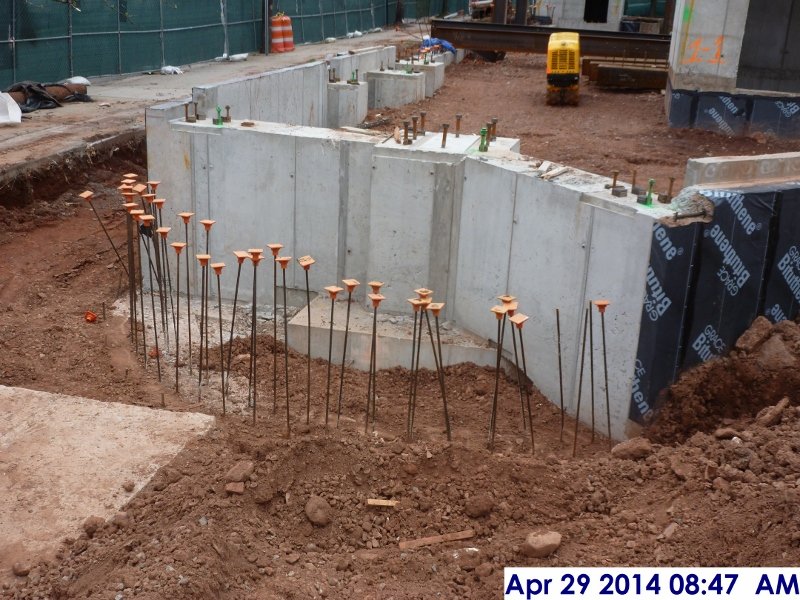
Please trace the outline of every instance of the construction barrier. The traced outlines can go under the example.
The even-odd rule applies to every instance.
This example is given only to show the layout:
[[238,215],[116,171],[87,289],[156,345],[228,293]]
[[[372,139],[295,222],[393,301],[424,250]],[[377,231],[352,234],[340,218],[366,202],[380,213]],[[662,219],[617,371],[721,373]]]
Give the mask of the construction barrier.
[[285,51],[292,51],[295,49],[291,17],[284,15],[283,18],[283,40],[285,47]]
[[271,41],[270,48],[270,52],[285,52],[286,48],[284,40],[283,19],[284,19],[283,15],[275,15],[270,20],[270,37]]

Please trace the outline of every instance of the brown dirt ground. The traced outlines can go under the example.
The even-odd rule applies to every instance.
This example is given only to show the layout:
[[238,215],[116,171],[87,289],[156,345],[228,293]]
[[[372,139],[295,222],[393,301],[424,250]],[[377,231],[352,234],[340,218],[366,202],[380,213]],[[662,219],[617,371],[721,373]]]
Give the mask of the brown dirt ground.
[[[572,422],[560,443],[560,413],[533,389],[536,453],[532,457],[519,421],[519,393],[513,380],[501,379],[498,443],[492,454],[485,447],[493,381],[491,370],[464,365],[447,369],[447,384],[455,438],[450,444],[443,435],[437,381],[427,372],[421,382],[417,440],[403,442],[408,379],[403,368],[379,372],[376,435],[363,435],[366,374],[347,370],[341,427],[323,428],[325,362],[314,361],[312,424],[305,428],[305,360],[291,353],[290,383],[293,437],[286,439],[284,396],[272,411],[270,336],[259,337],[260,416],[255,426],[238,415],[220,418],[211,433],[188,447],[126,506],[128,526],[107,525],[92,537],[76,532],[54,557],[20,557],[32,566],[30,574],[0,588],[0,596],[11,598],[404,598],[499,597],[504,565],[796,565],[800,556],[800,465],[797,458],[800,413],[790,405],[771,420],[752,421],[757,411],[798,387],[782,378],[795,364],[782,355],[782,372],[758,373],[758,365],[773,361],[777,344],[763,345],[705,366],[677,383],[647,456],[633,461],[609,455],[604,441],[580,430],[578,459],[571,458]],[[92,214],[74,196],[90,185],[98,193],[97,207],[117,244],[125,240],[124,219],[113,190],[121,172],[144,173],[144,144],[134,144],[111,156],[95,156],[94,163],[57,167],[32,182],[36,200],[19,207],[5,198],[0,209],[0,316],[0,383],[158,407],[163,392],[167,409],[220,413],[220,406],[198,403],[193,394],[178,395],[132,352],[125,320],[111,316],[91,325],[82,320],[85,309],[99,314],[124,292],[124,276]],[[538,58],[511,57],[497,65],[467,62],[451,71],[444,91],[422,104],[433,123],[460,110],[472,130],[487,116],[500,113],[502,134],[523,137],[523,151],[599,172],[638,164],[649,176],[680,175],[686,157],[699,154],[766,152],[784,149],[788,143],[731,140],[712,134],[666,130],[660,95],[609,94],[588,88],[579,109],[545,107],[542,68]],[[560,549],[548,559],[528,559],[518,552],[527,532],[553,529],[564,536]],[[396,541],[471,528],[476,532],[471,540],[400,552]],[[225,473],[240,460],[254,461],[254,472],[241,495],[225,494]],[[331,524],[315,528],[305,516],[304,507],[311,494],[324,497],[331,506]],[[796,362],[799,349],[791,323],[774,332]],[[398,499],[396,509],[367,509],[366,498]],[[485,515],[469,517],[483,503]],[[715,432],[721,424],[734,431]]]

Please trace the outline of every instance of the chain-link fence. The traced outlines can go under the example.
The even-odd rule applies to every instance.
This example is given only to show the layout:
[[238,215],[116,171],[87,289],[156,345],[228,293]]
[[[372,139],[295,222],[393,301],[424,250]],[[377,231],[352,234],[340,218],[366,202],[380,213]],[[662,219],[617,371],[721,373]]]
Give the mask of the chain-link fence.
[[[264,0],[225,0],[225,14],[223,19],[220,0],[0,0],[0,90],[17,81],[51,82],[75,75],[95,76],[156,70],[165,65],[181,65],[213,58],[224,54],[226,33],[229,54],[264,50]],[[357,30],[362,32],[396,22],[398,0],[273,0],[273,12],[282,12],[292,17],[295,43],[314,42],[330,37],[340,37]],[[468,0],[408,0],[403,2],[403,16],[408,19],[465,9]]]

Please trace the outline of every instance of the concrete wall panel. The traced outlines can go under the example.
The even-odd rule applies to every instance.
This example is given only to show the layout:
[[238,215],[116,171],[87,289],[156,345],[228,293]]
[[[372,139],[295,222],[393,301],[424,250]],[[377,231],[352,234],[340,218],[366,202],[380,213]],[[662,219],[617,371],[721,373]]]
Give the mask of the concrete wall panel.
[[463,195],[462,199],[455,295],[453,299],[455,320],[483,338],[496,339],[496,321],[488,309],[498,303],[495,297],[508,291],[508,258],[511,252],[511,232],[513,220],[516,183],[516,173],[480,160],[468,158],[465,162]]
[[518,178],[510,259],[508,264],[510,293],[518,297],[520,310],[531,317],[524,329],[527,343],[529,374],[546,396],[557,403],[559,396],[557,362],[556,307],[560,312],[563,356],[570,358],[563,361],[565,404],[571,407],[574,394],[573,384],[577,368],[575,359],[579,354],[586,268],[591,235],[592,207],[580,202],[580,192],[556,185],[525,174],[519,174]]
[[[649,255],[646,249],[652,238],[652,219],[640,214],[627,215],[593,206],[591,248],[586,274],[584,304],[597,299],[608,299],[611,303],[606,312],[606,337],[609,377],[609,400],[611,411],[612,435],[619,439],[626,437],[625,426],[630,405],[631,379],[635,364]],[[594,351],[595,363],[595,412],[599,431],[606,431],[606,416],[603,378],[601,324],[599,313],[593,308]],[[591,424],[590,386],[588,376],[584,380],[585,385],[580,420]]]
[[375,156],[373,160],[371,192],[370,240],[367,278],[387,282],[382,292],[387,298],[382,305],[384,310],[406,311],[407,307],[406,299],[413,296],[412,290],[421,287],[433,287],[430,276],[431,225],[434,213],[434,194],[436,179],[434,166],[424,161],[381,156]]

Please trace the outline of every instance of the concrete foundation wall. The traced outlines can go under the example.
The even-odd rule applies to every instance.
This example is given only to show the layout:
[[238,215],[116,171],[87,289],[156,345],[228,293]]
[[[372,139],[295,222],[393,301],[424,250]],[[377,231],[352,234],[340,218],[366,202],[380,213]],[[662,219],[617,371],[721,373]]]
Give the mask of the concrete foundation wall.
[[[553,17],[555,26],[560,28],[589,29],[613,31],[618,31],[620,22],[624,12],[624,0],[610,0],[608,4],[608,9],[606,17],[606,22],[593,22],[589,23],[584,20],[584,15],[586,0],[566,0],[562,3],[556,3],[556,8]],[[544,9],[540,9],[539,14],[544,15]]]
[[[465,162],[465,182],[462,197],[457,280],[455,294],[455,320],[488,339],[497,339],[497,324],[489,309],[498,302],[496,296],[506,292],[515,295],[522,311],[532,317],[524,327],[529,373],[541,391],[555,403],[559,397],[555,309],[560,308],[564,378],[565,405],[575,415],[584,309],[592,299],[609,298],[612,302],[607,318],[612,435],[625,437],[632,371],[635,359],[648,254],[630,249],[649,247],[653,218],[609,200],[607,192],[601,192],[605,180],[587,175],[578,185],[560,185],[541,180],[524,160],[480,160],[469,157]],[[594,310],[596,407],[603,389],[599,367],[601,347],[599,314]],[[580,419],[588,422],[591,417],[588,401],[588,352]],[[504,347],[508,353],[512,344],[507,330]]]

